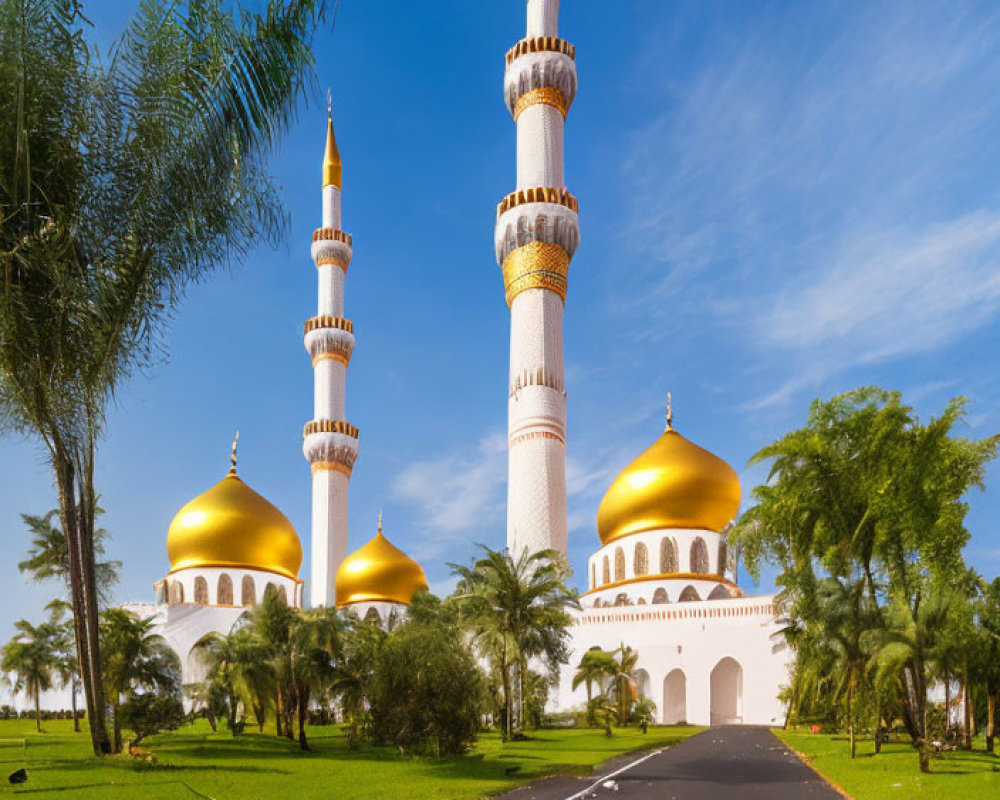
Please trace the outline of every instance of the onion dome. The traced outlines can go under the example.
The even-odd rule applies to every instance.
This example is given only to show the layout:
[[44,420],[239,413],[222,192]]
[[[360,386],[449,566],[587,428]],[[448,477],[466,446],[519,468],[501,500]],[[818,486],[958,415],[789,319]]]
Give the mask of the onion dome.
[[167,536],[167,549],[172,572],[195,567],[227,567],[269,571],[296,580],[302,561],[302,549],[298,535],[289,520],[271,503],[244,483],[236,474],[234,441],[233,463],[229,473],[220,482],[182,507],[171,521]]
[[340,607],[359,602],[392,602],[408,605],[416,591],[429,588],[424,571],[419,564],[389,542],[383,535],[380,513],[378,531],[375,537],[344,560],[337,571],[335,579],[336,606]]
[[737,516],[741,499],[741,490],[738,475],[725,461],[688,440],[673,429],[670,412],[665,432],[652,445],[621,472],[602,499],[597,516],[598,532],[603,545],[642,531],[677,528],[720,531]]

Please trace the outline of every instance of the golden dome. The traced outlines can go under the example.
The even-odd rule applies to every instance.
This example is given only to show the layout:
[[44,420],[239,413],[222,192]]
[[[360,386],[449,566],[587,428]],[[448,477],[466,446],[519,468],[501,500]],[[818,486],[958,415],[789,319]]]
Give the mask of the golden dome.
[[736,517],[740,506],[741,490],[738,476],[726,462],[677,433],[668,420],[667,428],[657,441],[622,471],[604,496],[598,510],[597,525],[601,541],[605,544],[632,534],[654,529],[687,528],[720,531]]
[[193,567],[229,567],[270,571],[296,580],[302,560],[302,550],[298,535],[289,521],[275,506],[249,487],[235,474],[235,466],[227,476],[213,487],[184,505],[173,518],[167,534],[167,548],[172,572]]
[[408,605],[416,591],[429,588],[424,571],[420,565],[389,542],[383,535],[380,515],[378,531],[375,537],[345,559],[337,570],[335,581],[336,605],[340,607],[357,602],[394,602]]

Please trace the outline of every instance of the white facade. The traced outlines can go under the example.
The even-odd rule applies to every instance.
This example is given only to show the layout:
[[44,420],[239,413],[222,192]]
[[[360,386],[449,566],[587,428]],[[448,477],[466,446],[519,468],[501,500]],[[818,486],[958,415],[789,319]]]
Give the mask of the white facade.
[[[358,429],[346,421],[346,374],[354,344],[353,323],[344,317],[344,282],[353,253],[351,237],[341,229],[341,187],[326,180],[326,168],[322,190],[322,227],[313,233],[312,255],[318,276],[318,314],[305,323],[304,341],[314,368],[314,417],[304,428],[303,452],[310,465],[312,477],[311,604],[316,607],[335,605],[334,581],[337,569],[347,554],[348,518],[348,483],[358,452]],[[339,161],[331,119],[328,123],[327,161],[335,153],[339,172]]]
[[496,258],[503,268],[506,295],[511,315],[508,413],[508,468],[507,547],[514,553],[553,548],[565,554],[567,542],[565,452],[566,440],[566,394],[564,382],[562,326],[569,262],[579,242],[576,199],[566,190],[563,165],[564,119],[577,90],[573,46],[557,37],[558,0],[527,0],[527,35],[508,52],[504,86],[505,100],[517,125],[517,188],[499,204],[495,232]]

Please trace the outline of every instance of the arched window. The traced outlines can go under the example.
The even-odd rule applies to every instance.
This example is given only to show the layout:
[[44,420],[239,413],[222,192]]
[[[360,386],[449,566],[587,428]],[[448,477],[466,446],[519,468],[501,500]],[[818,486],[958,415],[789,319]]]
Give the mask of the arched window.
[[245,575],[242,580],[241,591],[241,604],[247,607],[256,605],[256,598],[255,583],[251,575]]
[[727,599],[732,596],[728,588],[723,584],[718,584],[711,592],[708,596],[707,600]]
[[646,599],[644,597],[640,597],[637,602],[638,605],[646,605],[647,603]]
[[623,606],[628,605],[628,598],[626,593],[622,592],[617,595],[615,599],[614,606]]
[[665,604],[668,602],[668,598],[667,593],[665,588],[659,587],[654,593],[652,601],[653,604]]
[[590,588],[595,588],[597,584],[596,583],[596,564],[592,563],[591,566],[591,584]]
[[277,588],[275,584],[271,582],[268,582],[265,587],[264,594],[265,598],[276,593],[277,592]]
[[616,582],[625,580],[625,558],[623,549],[621,547],[617,547],[614,554],[615,559],[614,566],[614,578]]
[[208,587],[207,580],[203,577],[200,576],[195,578],[194,585],[194,603],[200,605],[208,605]]
[[661,540],[660,547],[660,573],[665,574],[670,573],[674,573],[678,571],[676,546],[671,539],[665,537]]
[[681,593],[677,602],[682,602],[699,601],[700,597],[694,587],[689,584]]
[[381,625],[381,619],[377,610],[375,607],[370,607],[365,616],[365,621],[372,624],[377,625]]
[[593,604],[593,608],[599,608],[603,606],[603,604],[600,598],[596,598]]
[[690,572],[700,574],[707,574],[709,570],[709,562],[707,545],[702,537],[696,537],[691,546],[690,557]]
[[721,539],[719,544],[717,574],[724,577],[728,566],[727,560],[728,556],[727,544],[725,539]]
[[224,573],[219,577],[217,589],[217,605],[233,605],[233,585],[232,580],[229,575]]
[[648,574],[648,552],[644,543],[636,543],[634,554],[634,575],[641,576]]
[[176,580],[170,583],[169,594],[169,601],[171,605],[184,604],[184,589],[183,585],[180,581]]
[[285,586],[278,586],[278,596],[282,603],[286,605],[288,604],[288,600],[287,593]]
[[610,583],[610,574],[609,559],[607,555],[603,556],[602,573],[602,584]]

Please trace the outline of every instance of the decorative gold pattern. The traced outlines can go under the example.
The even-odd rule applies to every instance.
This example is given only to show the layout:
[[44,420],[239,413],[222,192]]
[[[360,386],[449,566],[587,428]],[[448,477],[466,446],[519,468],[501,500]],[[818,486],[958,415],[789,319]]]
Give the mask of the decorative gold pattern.
[[520,96],[515,103],[512,112],[515,123],[523,111],[530,106],[537,104],[544,104],[549,105],[559,110],[564,119],[568,113],[568,104],[562,91],[554,87],[546,86],[529,90]]
[[339,229],[327,228],[319,228],[314,231],[312,239],[313,242],[331,240],[340,241],[352,247],[352,239],[351,235]]
[[323,188],[332,184],[340,189],[342,182],[342,164],[334,133],[332,116],[328,115],[328,121],[327,138],[322,171]]
[[340,433],[351,437],[357,439],[359,435],[359,428],[344,421],[330,420],[313,420],[305,424],[303,436],[307,436],[314,433]]
[[529,53],[542,52],[559,52],[575,60],[575,47],[568,41],[555,37],[533,37],[520,40],[506,52],[506,64],[510,65],[516,58]]
[[523,204],[541,202],[561,205],[574,212],[578,212],[579,207],[577,198],[565,189],[549,187],[534,187],[515,191],[507,195],[497,206],[497,219],[509,210]]
[[606,493],[598,509],[597,526],[602,543],[606,544],[632,534],[657,529],[704,529],[719,532],[738,514],[741,497],[739,477],[726,462],[684,438],[669,426],[656,442],[622,471]]
[[648,574],[617,581],[605,583],[596,588],[580,594],[580,598],[601,591],[613,589],[622,586],[652,581],[672,580],[681,581],[690,581],[695,580],[721,583],[736,589],[742,593],[737,584],[728,579],[715,574],[699,573],[661,573],[657,574]]
[[358,602],[394,602],[408,605],[417,591],[428,588],[426,577],[422,567],[385,539],[380,523],[375,537],[344,560],[337,571],[335,579],[336,605],[340,607]]
[[536,431],[522,434],[521,434],[510,439],[509,446],[512,447],[522,442],[537,439],[551,439],[559,442],[565,445],[565,439],[557,434],[547,431]]
[[273,505],[249,487],[231,471],[223,480],[182,507],[171,522],[167,536],[167,548],[172,572],[193,567],[223,566],[270,571],[295,579],[302,562],[302,549],[297,533],[286,517]]
[[334,461],[319,461],[311,464],[311,473],[314,474],[318,471],[329,470],[342,472],[344,475],[350,476],[352,472],[352,467],[342,463]]
[[555,291],[565,302],[567,287],[570,258],[568,253],[558,244],[537,241],[526,244],[511,251],[503,261],[502,266],[506,292],[506,300],[509,307],[517,295],[528,289],[539,288]]
[[312,365],[315,366],[320,362],[328,360],[337,361],[343,364],[345,367],[349,365],[349,355],[339,352],[321,352],[312,357]]
[[351,320],[330,315],[320,315],[311,318],[306,321],[304,325],[304,333],[308,333],[315,330],[327,328],[339,329],[353,334],[353,324]]

